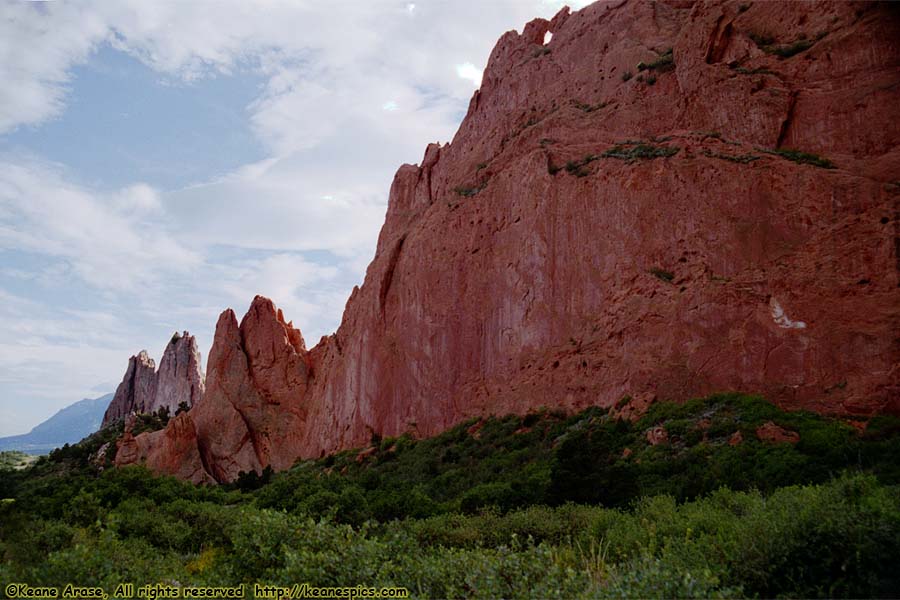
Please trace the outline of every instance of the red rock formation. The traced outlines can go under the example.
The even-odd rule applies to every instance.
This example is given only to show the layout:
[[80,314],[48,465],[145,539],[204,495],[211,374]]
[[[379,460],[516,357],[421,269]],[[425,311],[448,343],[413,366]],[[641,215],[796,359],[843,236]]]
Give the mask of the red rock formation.
[[667,430],[661,426],[656,426],[646,431],[645,436],[648,443],[652,446],[663,444],[668,442],[669,439]]
[[234,480],[241,471],[260,470],[269,465],[276,469],[285,469],[294,462],[305,438],[306,410],[304,404],[310,367],[303,338],[268,299],[257,296],[239,327],[233,311],[227,310],[220,316],[208,361],[206,391],[193,409],[180,415],[178,423],[171,423],[165,430],[122,440],[116,461],[118,465],[143,462],[161,472],[183,474],[190,471],[189,479],[199,482]]
[[787,442],[793,444],[799,443],[800,437],[798,433],[783,428],[771,421],[769,421],[756,429],[756,435],[761,441],[773,443],[778,443]]
[[156,379],[155,362],[149,356],[145,349],[130,358],[125,375],[104,415],[102,426],[121,420],[133,412],[147,412],[146,408],[153,404],[156,394]]
[[130,358],[126,373],[115,394],[104,416],[103,426],[122,419],[132,413],[154,413],[165,406],[173,416],[183,402],[189,407],[195,404],[203,393],[204,385],[200,355],[195,338],[185,331],[183,335],[175,334],[165,349],[158,373],[155,368],[155,364],[145,350]]
[[181,402],[185,402],[188,407],[192,406],[200,399],[204,389],[204,379],[201,366],[201,359],[195,338],[185,331],[182,335],[175,334],[165,350],[157,374],[157,384],[156,395],[151,410],[157,410],[162,407],[168,407],[173,416]]
[[[453,143],[428,145],[421,166],[404,165],[396,173],[377,250],[362,287],[353,290],[339,330],[307,352],[300,337],[266,301],[258,298],[239,329],[230,310],[221,316],[209,363],[209,392],[183,420],[181,432],[158,434],[135,458],[201,479],[232,480],[240,470],[287,467],[295,459],[366,444],[374,433],[431,435],[470,417],[552,407],[575,410],[591,405],[613,406],[627,395],[635,400],[618,413],[631,416],[655,398],[679,400],[726,389],[760,393],[782,406],[850,416],[900,410],[900,243],[900,118],[900,18],[891,5],[876,3],[670,2],[599,3],[572,14],[563,9],[551,22],[539,18],[500,39]],[[787,147],[824,156],[835,168],[824,168],[773,152]],[[196,434],[198,453],[187,443]]]

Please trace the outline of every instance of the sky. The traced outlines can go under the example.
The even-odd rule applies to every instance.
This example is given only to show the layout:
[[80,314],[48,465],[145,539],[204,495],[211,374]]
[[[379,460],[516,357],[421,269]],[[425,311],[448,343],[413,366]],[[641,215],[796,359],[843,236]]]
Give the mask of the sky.
[[22,433],[77,400],[114,391],[132,355],[145,348],[157,361],[173,332],[187,330],[196,335],[205,364],[218,314],[229,306],[241,317],[256,294],[268,295],[302,331],[309,348],[335,330],[352,287],[361,283],[384,218],[390,182],[401,163],[419,163],[428,142],[449,142],[461,121],[496,39],[537,16],[551,17],[565,2],[553,0],[416,0],[258,1],[144,0],[31,2],[0,0],[0,283],[0,436]]

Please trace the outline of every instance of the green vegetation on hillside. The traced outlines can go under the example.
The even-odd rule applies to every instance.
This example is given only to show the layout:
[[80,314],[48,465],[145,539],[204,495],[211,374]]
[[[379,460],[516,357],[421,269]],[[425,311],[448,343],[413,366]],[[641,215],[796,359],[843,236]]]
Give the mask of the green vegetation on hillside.
[[30,455],[24,452],[14,450],[0,452],[0,470],[17,469],[25,468],[33,462],[37,460],[36,456]]
[[[760,399],[737,395],[721,395],[680,405],[659,403],[637,422],[619,421],[597,407],[573,416],[550,412],[468,421],[430,440],[384,439],[366,451],[347,451],[315,461],[302,461],[286,472],[246,475],[232,486],[197,487],[135,467],[99,470],[89,459],[118,431],[105,431],[42,460],[26,471],[0,471],[0,489],[7,498],[0,505],[0,580],[52,585],[73,582],[110,587],[119,582],[177,581],[182,585],[230,585],[238,583],[405,586],[417,597],[578,597],[891,596],[900,588],[895,566],[900,554],[900,418],[873,418],[863,435],[841,422],[802,412],[786,413]],[[797,444],[760,442],[755,429],[770,421],[801,436]],[[654,446],[646,440],[651,429],[668,439]]]

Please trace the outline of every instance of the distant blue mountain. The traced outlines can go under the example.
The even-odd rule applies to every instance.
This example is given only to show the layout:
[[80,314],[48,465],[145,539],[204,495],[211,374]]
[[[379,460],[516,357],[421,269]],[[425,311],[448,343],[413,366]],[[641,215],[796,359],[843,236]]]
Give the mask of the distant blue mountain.
[[110,393],[95,399],[84,399],[60,410],[56,414],[33,428],[30,433],[0,438],[0,451],[17,450],[32,454],[45,454],[68,443],[72,444],[99,430],[104,413],[114,395]]

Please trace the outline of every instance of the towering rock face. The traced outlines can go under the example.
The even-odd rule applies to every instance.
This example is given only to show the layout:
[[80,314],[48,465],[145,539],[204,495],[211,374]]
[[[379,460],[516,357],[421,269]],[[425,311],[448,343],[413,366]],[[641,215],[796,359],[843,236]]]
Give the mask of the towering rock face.
[[122,381],[117,388],[115,395],[104,415],[102,426],[121,420],[132,412],[144,413],[148,412],[147,408],[155,402],[157,381],[155,363],[149,356],[146,350],[142,350],[139,354],[132,356],[129,360],[127,369]]
[[157,374],[155,399],[151,409],[156,410],[162,407],[168,407],[173,415],[181,402],[185,402],[190,407],[198,401],[204,390],[204,379],[201,366],[201,357],[194,337],[185,332],[181,335],[175,334],[163,354]]
[[900,202],[900,13],[887,3],[599,2],[571,15],[566,8],[551,21],[539,19],[501,37],[452,145],[429,145],[421,165],[403,165],[394,178],[384,227],[364,284],[350,295],[340,329],[307,352],[298,334],[265,299],[257,298],[239,328],[231,310],[222,314],[210,356],[208,394],[166,431],[136,437],[117,461],[139,462],[198,481],[230,481],[242,470],[285,467],[297,459],[367,443],[373,433],[432,435],[468,417],[554,407],[575,410],[591,405],[612,406],[629,397],[626,415],[657,399],[680,400],[724,389],[760,393],[782,406],[848,416],[900,411]]
[[222,313],[217,324],[214,343],[209,356],[206,389],[202,399],[187,413],[183,413],[164,430],[132,437],[129,433],[119,441],[117,464],[144,462],[156,470],[184,476],[198,482],[234,480],[241,471],[261,470],[270,465],[277,469],[288,468],[303,450],[306,433],[307,412],[303,400],[306,396],[311,367],[303,338],[268,299],[257,296],[239,327],[234,312],[229,309]]
[[132,413],[153,413],[164,407],[168,408],[171,414],[175,413],[181,403],[186,403],[189,408],[198,401],[204,390],[204,380],[202,371],[200,354],[194,337],[185,332],[183,335],[175,334],[165,350],[157,373],[154,361],[145,350],[130,358],[126,374],[117,389],[115,395],[104,416],[103,426],[122,419]]

